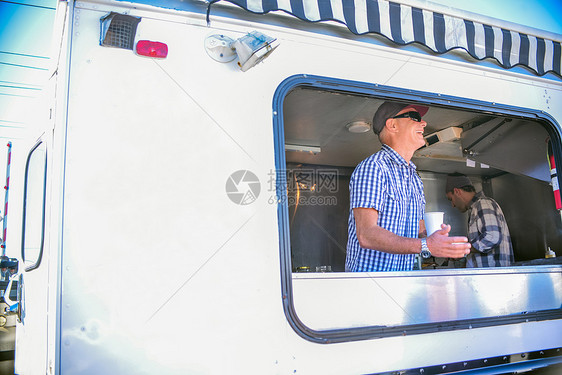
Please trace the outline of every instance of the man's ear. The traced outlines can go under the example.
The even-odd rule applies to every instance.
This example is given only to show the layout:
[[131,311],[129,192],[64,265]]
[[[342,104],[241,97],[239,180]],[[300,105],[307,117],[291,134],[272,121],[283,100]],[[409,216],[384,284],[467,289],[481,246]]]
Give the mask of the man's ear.
[[390,132],[396,132],[396,123],[395,119],[390,118],[386,120],[385,124],[385,128]]

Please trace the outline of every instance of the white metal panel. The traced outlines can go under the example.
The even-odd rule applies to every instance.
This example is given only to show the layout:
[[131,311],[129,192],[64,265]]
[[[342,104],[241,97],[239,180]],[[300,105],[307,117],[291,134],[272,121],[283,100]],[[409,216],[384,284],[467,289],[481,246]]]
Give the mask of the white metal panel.
[[370,273],[347,274],[343,273],[309,274],[294,274],[293,281],[295,308],[299,317],[307,327],[316,330],[323,330],[374,326],[389,327],[413,324],[436,323],[522,314],[543,310],[558,309],[562,304],[562,277],[559,269],[545,269],[540,272],[530,272],[526,269],[517,268],[512,269],[415,271],[407,273]]
[[[169,44],[171,52],[167,60],[157,62],[122,50],[98,47],[98,29],[90,27],[76,28],[73,54],[66,172],[61,343],[61,373],[109,373],[117,369],[152,372],[208,371],[236,368],[253,361],[258,368],[274,363],[276,350],[263,349],[258,361],[254,357],[263,333],[278,329],[258,317],[278,316],[277,322],[283,321],[278,283],[278,260],[276,244],[275,206],[268,204],[265,188],[255,205],[241,206],[233,204],[226,195],[225,184],[230,174],[241,169],[253,170],[264,183],[272,163],[270,111],[271,96],[263,96],[258,89],[258,80],[251,84],[257,89],[241,96],[238,88],[248,84],[237,70],[229,69],[213,76],[213,65],[201,45],[210,30],[144,19],[139,34],[146,38],[156,38]],[[80,24],[97,23],[103,12],[82,12]],[[251,344],[249,348],[232,349],[243,336]],[[238,74],[239,80],[221,79],[221,75]],[[248,114],[247,103],[261,110]],[[255,233],[263,233],[261,239],[255,239]],[[256,332],[251,335],[249,321]]]

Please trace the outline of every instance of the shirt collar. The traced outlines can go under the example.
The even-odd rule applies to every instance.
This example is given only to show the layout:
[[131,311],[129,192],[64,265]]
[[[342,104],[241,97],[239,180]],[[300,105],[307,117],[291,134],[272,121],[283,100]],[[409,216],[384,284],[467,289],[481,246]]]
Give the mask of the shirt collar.
[[469,208],[477,201],[482,198],[486,196],[481,191],[476,193],[475,194],[469,203]]
[[411,167],[411,168],[416,169],[416,168],[415,164],[411,161],[409,163],[399,154],[393,149],[389,146],[385,144],[383,144],[381,150],[386,152],[387,154],[391,159],[392,160],[398,164]]

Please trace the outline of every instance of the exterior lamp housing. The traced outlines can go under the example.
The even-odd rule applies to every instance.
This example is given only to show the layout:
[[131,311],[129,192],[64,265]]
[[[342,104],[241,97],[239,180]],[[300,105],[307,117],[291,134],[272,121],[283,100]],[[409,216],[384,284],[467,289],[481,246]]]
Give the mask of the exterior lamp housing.
[[257,31],[252,31],[234,42],[231,47],[235,49],[239,59],[238,65],[239,65],[242,71],[246,71],[262,61],[267,57],[278,47],[279,43],[276,38],[270,37]]
[[136,47],[136,52],[138,55],[156,58],[166,58],[168,53],[168,47],[165,43],[153,41],[145,40],[138,40]]

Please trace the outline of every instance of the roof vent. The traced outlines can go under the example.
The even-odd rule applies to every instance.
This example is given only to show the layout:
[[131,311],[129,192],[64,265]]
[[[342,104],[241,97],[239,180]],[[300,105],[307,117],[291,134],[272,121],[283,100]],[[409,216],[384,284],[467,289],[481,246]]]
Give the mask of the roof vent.
[[112,12],[111,13],[101,18],[101,26],[100,45],[132,50],[134,46],[134,41],[138,24],[141,20],[141,18]]

